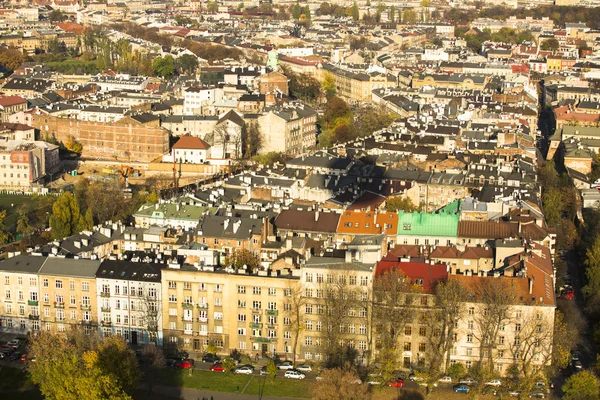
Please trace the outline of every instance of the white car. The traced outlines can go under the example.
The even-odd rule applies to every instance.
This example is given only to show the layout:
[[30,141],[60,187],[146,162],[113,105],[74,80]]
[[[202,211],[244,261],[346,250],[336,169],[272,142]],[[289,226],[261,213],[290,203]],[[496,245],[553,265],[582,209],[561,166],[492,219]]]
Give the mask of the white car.
[[459,381],[459,384],[464,384],[469,386],[474,385],[478,382],[471,378],[464,378]]
[[312,369],[310,365],[303,364],[298,366],[297,365],[296,369],[302,372],[312,372]]
[[285,372],[284,376],[285,378],[300,379],[304,379],[305,377],[305,375],[300,372],[293,370],[289,370]]
[[289,361],[285,361],[278,365],[278,369],[281,370],[289,370],[294,368],[293,363]]
[[452,383],[452,378],[449,376],[445,376],[441,377],[438,381],[438,382],[443,383]]
[[485,385],[490,386],[498,387],[501,386],[501,381],[499,380],[491,380],[487,382],[486,381]]
[[253,368],[248,366],[243,366],[234,370],[235,373],[238,374],[252,374],[253,372]]
[[20,341],[16,339],[14,340],[8,341],[6,345],[9,347],[17,349],[20,345]]

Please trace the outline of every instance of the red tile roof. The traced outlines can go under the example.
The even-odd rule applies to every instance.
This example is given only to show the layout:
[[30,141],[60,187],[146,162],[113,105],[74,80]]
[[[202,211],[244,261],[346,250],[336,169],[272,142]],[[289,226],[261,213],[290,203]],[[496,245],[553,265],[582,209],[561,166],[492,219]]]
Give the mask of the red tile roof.
[[206,150],[210,148],[209,144],[203,140],[197,137],[189,135],[185,135],[180,138],[175,144],[172,148],[175,149],[179,149]]
[[0,106],[5,106],[3,107],[9,106],[26,103],[27,101],[21,97],[19,96],[0,96]]
[[375,280],[377,276],[391,269],[398,269],[402,271],[405,276],[415,283],[419,284],[424,292],[431,293],[436,283],[448,280],[447,266],[444,264],[431,264],[426,262],[414,261],[405,262],[399,261],[381,261],[377,263],[375,274]]

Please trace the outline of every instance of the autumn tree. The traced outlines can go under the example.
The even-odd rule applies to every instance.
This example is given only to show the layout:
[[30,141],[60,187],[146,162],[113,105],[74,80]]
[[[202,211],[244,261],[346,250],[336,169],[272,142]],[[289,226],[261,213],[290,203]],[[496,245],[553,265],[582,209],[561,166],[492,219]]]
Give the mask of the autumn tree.
[[439,376],[447,371],[450,365],[450,360],[451,350],[454,344],[454,335],[456,332],[456,327],[455,323],[462,318],[465,313],[464,302],[466,298],[464,286],[458,281],[454,279],[438,283],[434,290],[433,307],[427,310],[422,313],[422,322],[427,326],[425,338],[426,338],[426,356],[429,367],[429,377],[435,381]]
[[70,135],[69,140],[65,143],[65,147],[70,151],[76,153],[80,155],[82,152],[83,148],[82,144],[78,141],[77,141],[73,135]]
[[11,72],[18,68],[22,63],[26,61],[25,57],[23,53],[17,49],[10,47],[8,48],[0,49],[0,65],[3,66]]
[[81,231],[84,225],[84,219],[81,214],[79,205],[77,201],[70,192],[66,192],[60,196],[52,206],[52,214],[50,218],[50,226],[52,230],[52,236],[56,239],[61,239]]
[[562,398],[566,400],[594,400],[600,398],[600,387],[599,380],[593,372],[584,370],[573,375],[567,379],[561,389],[564,394]]
[[359,8],[357,3],[356,0],[355,0],[351,8],[351,15],[354,21],[358,21],[359,19]]
[[258,154],[262,148],[264,144],[264,139],[262,134],[259,129],[257,124],[251,123],[244,125],[242,129],[243,154],[243,158],[248,159]]
[[325,93],[327,99],[329,99],[333,98],[336,94],[335,78],[334,77],[332,73],[326,72],[324,78],[322,85],[323,92]]
[[386,210],[390,212],[404,211],[405,212],[413,212],[418,209],[409,197],[401,196],[394,196],[386,199]]
[[285,289],[286,304],[284,310],[285,316],[290,319],[290,329],[292,333],[292,360],[295,366],[296,358],[297,348],[300,337],[304,327],[304,322],[303,318],[305,314],[305,307],[307,300],[305,296],[305,287],[298,282],[289,281]]
[[473,305],[476,306],[472,316],[474,323],[473,335],[478,341],[480,348],[480,362],[486,365],[490,372],[495,371],[494,362],[497,358],[496,356],[498,341],[498,334],[502,328],[512,320],[513,305],[521,295],[520,290],[512,285],[510,278],[494,277],[484,277],[474,278],[474,283],[472,287],[473,297]]
[[260,261],[258,257],[252,251],[245,249],[241,248],[237,248],[229,255],[227,257],[225,261],[225,265],[229,265],[237,269],[241,269],[245,266],[249,272],[257,270],[260,266]]
[[117,336],[109,338],[100,344],[95,334],[85,335],[81,329],[73,328],[63,335],[56,335],[43,330],[31,338],[28,351],[29,356],[36,359],[36,363],[31,363],[28,368],[32,381],[39,386],[41,392],[46,398],[70,400],[87,399],[93,400],[98,399],[123,400],[131,398],[130,394],[136,386],[139,377],[134,353],[127,346],[123,339]]
[[557,39],[553,38],[549,38],[551,39],[544,40],[541,45],[541,49],[547,51],[556,51],[560,48],[560,44]]
[[209,1],[207,4],[207,11],[211,13],[214,13],[218,11],[218,3],[215,1]]
[[365,383],[360,383],[360,379],[356,372],[343,368],[327,369],[320,375],[321,379],[319,379],[313,389],[312,396],[312,400],[366,400],[370,398],[368,391],[368,387]]
[[397,362],[399,355],[397,351],[399,335],[404,334],[405,326],[413,322],[416,316],[416,310],[413,306],[417,293],[411,282],[399,268],[392,268],[375,276],[373,284],[372,309],[374,327],[378,353],[377,360],[382,367],[383,381],[389,381],[392,377],[392,372],[398,368]]

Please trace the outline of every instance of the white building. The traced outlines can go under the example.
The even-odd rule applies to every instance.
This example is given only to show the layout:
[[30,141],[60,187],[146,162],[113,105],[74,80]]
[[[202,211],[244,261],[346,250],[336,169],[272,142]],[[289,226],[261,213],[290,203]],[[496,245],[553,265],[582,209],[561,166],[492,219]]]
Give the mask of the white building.
[[173,146],[170,154],[163,156],[163,162],[172,162],[186,164],[204,164],[210,156],[210,150],[211,146],[203,140],[195,136],[185,135],[180,138]]

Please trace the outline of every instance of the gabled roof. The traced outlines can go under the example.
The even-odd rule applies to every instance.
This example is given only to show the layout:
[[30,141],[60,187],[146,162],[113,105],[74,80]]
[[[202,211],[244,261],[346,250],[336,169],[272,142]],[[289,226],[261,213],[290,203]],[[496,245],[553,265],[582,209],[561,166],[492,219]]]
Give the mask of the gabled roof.
[[47,258],[45,257],[26,255],[19,255],[14,257],[6,259],[5,261],[0,262],[0,271],[23,273],[37,274],[43,265]]
[[26,104],[27,102],[28,101],[19,96],[0,96],[0,106],[7,107],[7,106],[11,106],[19,104]]
[[312,232],[335,233],[340,219],[340,214],[331,212],[308,211],[294,210],[283,210],[276,218],[274,223],[278,230],[279,229],[306,232]]
[[240,126],[244,126],[244,121],[240,115],[234,111],[230,110],[218,120],[217,124],[220,124],[229,120],[230,121]]
[[202,150],[206,150],[210,148],[210,145],[206,142],[198,137],[193,136],[189,135],[184,135],[173,145],[172,149],[179,149]]
[[406,277],[410,279],[411,282],[421,287],[423,292],[432,293],[436,283],[448,280],[447,266],[444,264],[433,264],[421,261],[379,261],[376,266],[374,279],[385,272],[394,269],[400,269]]

